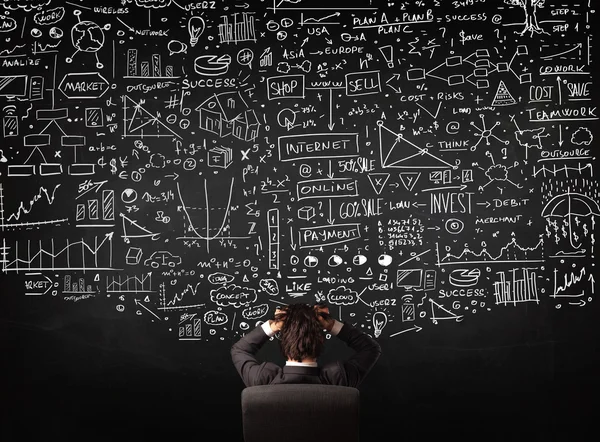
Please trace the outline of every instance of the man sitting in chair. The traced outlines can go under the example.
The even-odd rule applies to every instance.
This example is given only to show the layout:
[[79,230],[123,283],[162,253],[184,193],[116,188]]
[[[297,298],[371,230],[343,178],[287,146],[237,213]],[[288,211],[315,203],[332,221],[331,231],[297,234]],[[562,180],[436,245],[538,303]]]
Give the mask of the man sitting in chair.
[[[291,304],[275,312],[274,319],[264,323],[247,334],[232,346],[231,353],[233,362],[245,385],[249,386],[273,384],[324,384],[357,387],[371,370],[381,354],[380,345],[373,339],[346,322],[340,322],[332,318],[326,305],[320,303],[313,306],[305,304]],[[354,350],[355,354],[345,361],[337,361],[318,367],[317,360],[324,346],[324,330],[338,337]],[[259,363],[255,356],[262,346],[279,332],[281,350],[287,361],[283,368],[271,362]]]

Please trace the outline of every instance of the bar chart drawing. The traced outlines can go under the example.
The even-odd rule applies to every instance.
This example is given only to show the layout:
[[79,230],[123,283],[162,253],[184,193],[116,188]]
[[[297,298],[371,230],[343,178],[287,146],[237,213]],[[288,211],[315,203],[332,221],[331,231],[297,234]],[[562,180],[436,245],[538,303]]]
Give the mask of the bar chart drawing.
[[65,294],[79,295],[84,294],[95,294],[96,290],[92,288],[92,285],[86,283],[83,277],[78,278],[74,278],[70,275],[65,275],[64,278],[63,289],[62,293]]
[[201,318],[195,318],[196,314],[192,314],[194,315],[189,315],[183,320],[179,324],[179,331],[178,329],[179,340],[199,340],[201,337]]
[[128,49],[127,54],[127,74],[123,77],[126,79],[176,79],[180,77],[174,75],[174,70],[173,65],[166,65],[163,70],[162,58],[161,54],[152,54],[149,60],[138,60],[138,49]]
[[506,305],[511,303],[514,305],[525,302],[534,302],[539,303],[537,292],[536,277],[534,270],[538,268],[524,268],[522,269],[513,269],[509,271],[512,275],[507,278],[507,272],[501,271],[496,273],[499,277],[499,281],[494,282],[494,293],[496,300],[496,305]]
[[222,23],[218,25],[220,43],[235,43],[247,41],[256,41],[255,26],[255,20],[253,14],[253,13],[242,12],[244,13],[235,13],[230,16],[225,15],[221,16],[222,20]]
[[77,204],[76,209],[76,221],[79,222],[87,220],[96,221],[100,220],[105,221],[114,221],[115,217],[114,202],[114,190],[103,190],[100,198],[91,198],[84,202]]

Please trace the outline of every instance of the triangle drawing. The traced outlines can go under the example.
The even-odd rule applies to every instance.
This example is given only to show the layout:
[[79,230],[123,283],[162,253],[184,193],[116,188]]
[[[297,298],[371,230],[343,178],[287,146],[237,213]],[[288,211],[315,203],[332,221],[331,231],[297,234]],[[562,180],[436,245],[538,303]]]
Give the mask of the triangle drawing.
[[375,192],[380,195],[386,184],[389,179],[390,175],[389,173],[369,173],[368,176],[370,182]]
[[513,105],[517,103],[513,96],[511,95],[503,81],[500,81],[500,83],[494,99],[492,105],[493,106],[506,106]]
[[386,168],[413,169],[436,169],[451,168],[455,169],[458,167],[447,162],[430,152],[428,148],[422,148],[407,139],[401,134],[396,134],[379,122],[379,139],[380,145],[381,167]]
[[458,322],[462,321],[464,315],[458,315],[448,310],[430,298],[428,299],[431,303],[431,319],[435,325],[437,321],[442,320],[452,319]]
[[416,183],[420,177],[421,176],[421,172],[402,172],[398,175],[401,181],[404,186],[408,191],[412,191]]
[[181,139],[182,137],[176,133],[160,120],[158,116],[154,115],[147,110],[140,104],[136,102],[127,96],[123,96],[124,123],[123,136],[128,137],[172,137],[174,136]]
[[[144,227],[140,226],[137,222],[120,213],[122,219],[122,223],[123,235],[121,235],[125,243],[130,243],[130,238],[150,238],[153,240],[157,240],[160,233],[154,233]],[[126,222],[130,223],[127,226]]]

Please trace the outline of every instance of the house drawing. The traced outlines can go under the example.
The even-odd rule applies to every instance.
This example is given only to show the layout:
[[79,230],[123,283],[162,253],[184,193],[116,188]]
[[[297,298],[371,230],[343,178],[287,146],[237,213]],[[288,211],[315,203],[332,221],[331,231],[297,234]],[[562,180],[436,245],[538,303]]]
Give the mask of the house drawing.
[[232,135],[237,138],[244,141],[254,141],[258,136],[259,128],[260,124],[254,110],[250,109],[238,91],[214,94],[198,106],[196,109],[199,113],[200,120],[199,124],[201,129],[214,133],[222,137]]

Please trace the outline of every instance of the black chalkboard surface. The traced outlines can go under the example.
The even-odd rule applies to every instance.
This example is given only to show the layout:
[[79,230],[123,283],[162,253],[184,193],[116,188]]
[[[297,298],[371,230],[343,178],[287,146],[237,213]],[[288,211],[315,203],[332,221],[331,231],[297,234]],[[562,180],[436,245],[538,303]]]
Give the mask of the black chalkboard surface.
[[[250,1],[131,0],[113,1],[6,0],[0,7],[0,99],[3,103],[0,154],[0,336],[3,372],[1,440],[6,441],[52,440],[242,439],[240,397],[243,384],[231,364],[229,350],[237,338],[273,316],[275,307],[295,302],[326,302],[336,318],[354,325],[379,340],[384,354],[360,388],[362,440],[587,440],[598,405],[597,243],[600,202],[597,175],[596,6],[591,1],[509,0],[322,1],[302,0]],[[350,350],[330,336],[322,361],[346,357]],[[261,358],[284,363],[275,339],[260,351]]]

